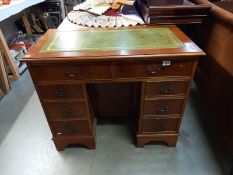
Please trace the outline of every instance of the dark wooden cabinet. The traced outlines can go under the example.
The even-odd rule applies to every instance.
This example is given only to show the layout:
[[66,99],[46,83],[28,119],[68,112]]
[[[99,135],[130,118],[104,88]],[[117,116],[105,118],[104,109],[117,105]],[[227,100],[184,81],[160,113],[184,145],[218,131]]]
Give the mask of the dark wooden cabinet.
[[198,65],[196,77],[196,81],[201,93],[202,98],[205,102],[207,109],[210,113],[209,122],[213,124],[215,130],[219,135],[218,139],[222,138],[221,142],[224,143],[233,156],[233,95],[232,91],[233,87],[233,51],[232,47],[233,35],[233,1],[220,1],[213,4],[207,0],[193,0],[194,2],[202,4],[210,4],[212,7],[209,17],[198,30],[197,41],[200,46],[206,53],[206,57],[200,61]]
[[[41,48],[57,32],[50,30],[29,52],[23,60],[26,61],[33,81],[52,132],[53,136],[53,140],[58,150],[62,150],[68,145],[77,143],[86,145],[90,149],[95,149],[95,130],[96,120],[94,107],[98,101],[93,101],[92,95],[88,89],[90,84],[107,84],[126,83],[125,86],[130,87],[140,98],[129,95],[133,105],[138,103],[137,122],[138,120],[136,138],[137,136],[137,146],[142,147],[147,143],[154,141],[164,141],[170,146],[175,146],[179,133],[179,128],[186,103],[199,56],[205,55],[198,47],[175,26],[165,26],[156,28],[165,28],[171,30],[175,35],[183,44],[179,47],[151,49],[134,49],[126,51],[93,51],[84,52],[78,51],[74,52],[41,52]],[[133,29],[140,29],[146,30],[148,27],[134,27]],[[140,86],[140,92],[134,88]],[[116,95],[115,93],[116,102],[120,101]],[[126,28],[128,31],[132,28]],[[112,29],[103,29],[107,31]],[[118,104],[112,103],[116,106]]]
[[188,0],[156,0],[137,0],[136,3],[136,7],[147,25],[169,24],[193,24],[202,23],[203,19],[205,19],[207,16],[211,8],[211,6],[207,4],[195,4]]

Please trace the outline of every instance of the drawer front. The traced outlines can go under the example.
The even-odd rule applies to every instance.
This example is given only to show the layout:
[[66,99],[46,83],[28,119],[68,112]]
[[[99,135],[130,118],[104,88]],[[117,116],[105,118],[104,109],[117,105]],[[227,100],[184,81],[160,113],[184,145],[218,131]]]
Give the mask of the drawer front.
[[34,80],[39,81],[46,81],[65,80],[75,80],[96,79],[109,79],[111,78],[110,67],[108,64],[78,64],[72,63],[74,64],[55,64],[35,65],[31,65],[30,68],[31,73]]
[[168,118],[164,119],[157,118],[153,119],[143,119],[142,124],[142,132],[146,132],[150,133],[155,132],[176,132],[177,128],[178,128],[179,120],[178,118]]
[[73,99],[77,98],[82,99],[84,98],[84,94],[82,85],[39,85],[37,86],[39,91],[39,92],[42,99]]
[[145,100],[144,103],[144,115],[161,115],[176,114],[180,114],[182,110],[184,101],[184,99],[161,99],[157,100]]
[[61,122],[55,121],[57,122],[52,122],[51,124],[54,130],[54,135],[58,136],[62,136],[83,135],[88,135],[89,133],[88,122],[86,121],[79,121],[65,122]]
[[75,119],[86,119],[88,116],[87,109],[85,101],[79,101],[77,102],[45,102],[45,106],[46,110],[49,120],[54,120]]
[[162,66],[162,62],[155,62],[127,63],[118,63],[116,67],[116,78],[129,78],[133,77],[138,78],[149,77],[168,76],[190,76],[192,72],[193,65],[193,61],[183,61],[175,60],[177,61],[172,61],[170,66]]
[[148,82],[146,83],[145,94],[146,97],[156,96],[171,95],[185,95],[188,87],[188,81],[166,81],[162,82]]

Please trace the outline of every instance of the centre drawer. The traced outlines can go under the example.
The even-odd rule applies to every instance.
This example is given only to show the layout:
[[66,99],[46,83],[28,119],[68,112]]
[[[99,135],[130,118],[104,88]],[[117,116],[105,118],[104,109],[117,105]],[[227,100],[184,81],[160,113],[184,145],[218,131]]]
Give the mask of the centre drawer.
[[84,97],[84,91],[83,86],[79,84],[73,85],[67,85],[63,84],[57,85],[41,85],[41,84],[37,86],[42,99],[74,99],[78,98],[79,99],[83,99]]
[[144,103],[144,115],[163,115],[176,114],[180,114],[182,111],[183,107],[184,99],[179,99],[180,98],[176,99],[159,99],[153,100],[155,99],[145,100]]
[[89,131],[88,122],[86,121],[75,121],[65,122],[55,121],[57,122],[52,122],[51,124],[54,130],[54,134],[57,136],[64,136],[71,135],[69,136],[76,135],[86,135],[90,134]]
[[190,76],[192,72],[193,66],[193,60],[186,61],[180,60],[173,60],[175,61],[171,61],[169,65],[163,66],[163,61],[149,62],[150,61],[145,62],[127,63],[118,63],[116,67],[116,78],[141,78],[148,77],[169,76]]
[[31,76],[32,75],[34,80],[39,81],[46,81],[67,80],[80,80],[101,79],[110,79],[111,77],[110,68],[109,64],[101,63],[94,64],[88,63],[84,64],[70,63],[63,63],[65,64],[57,63],[53,64],[49,63],[51,64],[30,65]]
[[86,103],[85,101],[76,101],[74,102],[44,102],[45,104],[45,106],[48,117],[51,121],[53,120],[57,120],[74,119],[87,119],[88,115]]
[[143,119],[142,124],[142,132],[146,133],[161,132],[176,132],[177,129],[179,124],[179,118],[167,118],[163,119],[159,118],[155,118],[153,119]]

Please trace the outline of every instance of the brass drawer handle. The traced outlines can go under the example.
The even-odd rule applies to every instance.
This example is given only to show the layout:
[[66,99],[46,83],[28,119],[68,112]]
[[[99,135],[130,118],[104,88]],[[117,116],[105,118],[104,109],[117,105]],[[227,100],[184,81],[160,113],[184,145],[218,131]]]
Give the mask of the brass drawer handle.
[[150,65],[147,67],[147,71],[151,74],[157,74],[161,69],[161,65],[159,65],[153,64],[155,65]]
[[76,129],[72,126],[69,125],[65,126],[64,130],[65,128],[65,133],[69,135],[72,135],[76,133]]
[[168,110],[168,106],[166,105],[160,105],[155,109],[159,112],[166,112]]
[[63,132],[61,132],[55,133],[59,136],[66,135],[74,135],[76,133],[76,129],[72,126],[68,125],[64,127]]
[[55,94],[59,97],[65,97],[66,95],[66,93],[64,89],[62,88],[57,88],[55,93],[57,93]]
[[63,117],[67,117],[71,115],[72,111],[72,109],[65,108],[61,110],[62,114]]
[[171,92],[172,88],[170,87],[168,86],[170,85],[162,85],[160,88],[160,92],[163,94],[169,94]]
[[158,123],[155,124],[155,130],[158,131],[163,131],[164,129],[163,125],[159,120]]
[[68,68],[65,68],[65,74],[70,77],[76,77],[79,73],[79,68],[77,67],[72,67]]

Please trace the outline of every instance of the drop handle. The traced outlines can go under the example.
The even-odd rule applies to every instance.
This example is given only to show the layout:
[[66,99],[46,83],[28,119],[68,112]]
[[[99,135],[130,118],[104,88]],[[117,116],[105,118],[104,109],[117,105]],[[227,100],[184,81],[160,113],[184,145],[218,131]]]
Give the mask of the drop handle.
[[75,134],[76,130],[73,126],[67,125],[69,126],[65,126],[64,130],[65,128],[65,133],[69,135],[71,135]]
[[168,110],[168,106],[166,105],[160,105],[155,109],[159,112],[166,112]]
[[150,65],[147,67],[147,71],[151,74],[156,74],[161,70],[161,66],[159,65],[153,64],[155,65]]
[[76,77],[79,73],[79,68],[77,67],[73,67],[69,68],[65,68],[65,74],[70,77]]
[[63,117],[67,117],[71,115],[72,111],[72,109],[65,108],[61,110],[62,114]]
[[171,92],[172,88],[168,85],[164,85],[160,87],[160,92],[164,94],[169,94]]
[[65,90],[62,88],[57,88],[55,93],[57,93],[55,94],[59,97],[65,97],[66,95]]
[[68,125],[64,126],[64,127],[61,132],[57,132],[57,134],[56,132],[57,136],[68,135],[73,135],[77,132],[76,131],[75,127]]
[[164,128],[161,122],[159,120],[159,122],[155,124],[155,130],[158,131],[163,131],[164,129]]

